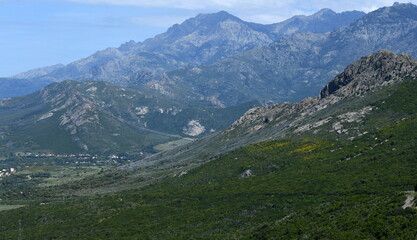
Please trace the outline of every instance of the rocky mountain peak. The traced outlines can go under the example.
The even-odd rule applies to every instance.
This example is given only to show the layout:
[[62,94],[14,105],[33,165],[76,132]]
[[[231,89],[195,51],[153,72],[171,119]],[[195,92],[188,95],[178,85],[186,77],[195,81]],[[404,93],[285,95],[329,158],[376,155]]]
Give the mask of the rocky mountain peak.
[[270,25],[272,32],[276,34],[276,36],[289,36],[294,34],[303,32],[324,33],[331,31],[350,24],[363,17],[365,14],[364,12],[356,11],[349,11],[345,12],[337,13],[330,9],[324,8],[317,12],[312,15],[307,16],[303,15],[295,16],[283,22]]
[[365,19],[370,20],[381,20],[386,21],[390,20],[390,21],[394,22],[399,19],[406,19],[417,20],[417,6],[411,3],[399,3],[397,4],[392,5],[394,6],[385,7],[378,9],[368,14],[365,18]]
[[312,15],[312,17],[317,17],[317,18],[325,16],[337,15],[335,14],[337,13],[332,10],[328,8],[324,8],[320,10],[319,11]]
[[216,13],[204,14],[200,14],[195,17],[196,18],[191,18],[190,21],[195,21],[206,22],[210,21],[210,22],[214,21],[215,22],[220,22],[229,19],[240,21],[242,21],[237,17],[223,10]]
[[117,49],[121,51],[126,51],[130,50],[138,44],[133,40],[131,40],[129,41],[124,43]]
[[370,90],[376,87],[388,85],[400,81],[407,75],[413,77],[417,76],[416,70],[417,66],[417,61],[413,59],[407,54],[402,54],[398,55],[387,50],[382,50],[362,58],[347,67],[343,72],[338,75],[321,90],[320,94],[320,98],[325,98],[333,94],[343,97],[357,95]]
[[197,31],[202,28],[204,29],[211,28],[216,26],[223,21],[230,20],[238,22],[244,22],[240,19],[232,15],[225,11],[220,11],[220,12],[208,14],[199,14],[195,17],[188,19],[180,24],[176,24],[169,28],[166,34],[160,35],[166,35],[177,38],[191,33]]

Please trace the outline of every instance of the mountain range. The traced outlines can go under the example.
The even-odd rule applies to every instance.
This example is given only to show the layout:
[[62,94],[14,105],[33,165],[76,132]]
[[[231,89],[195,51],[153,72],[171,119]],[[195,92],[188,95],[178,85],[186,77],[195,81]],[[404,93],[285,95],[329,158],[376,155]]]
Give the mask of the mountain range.
[[245,22],[225,12],[203,14],[171,28],[165,33],[141,43],[129,42],[116,49],[109,49],[65,66],[58,65],[21,74],[16,77],[32,83],[57,81],[29,95],[0,99],[0,239],[360,239],[416,239],[417,211],[416,151],[417,141],[417,5],[397,3],[366,14],[354,12],[336,14],[327,8],[311,16],[297,16],[280,24],[262,25]]
[[[10,201],[15,198],[30,205],[0,213],[0,236],[5,239],[24,237],[30,239],[59,238],[71,239],[90,238],[130,239],[134,238],[153,239],[348,239],[412,239],[417,236],[414,227],[417,222],[415,201],[415,165],[416,127],[417,61],[406,54],[397,55],[385,49],[356,60],[322,88],[318,96],[293,103],[283,103],[251,109],[224,131],[157,155],[137,161],[108,172],[103,172],[49,188],[21,186],[7,179],[3,182],[9,191],[2,191],[2,197]],[[151,181],[148,185],[138,189],[138,184]],[[47,174],[36,175],[36,182]],[[37,201],[25,200],[29,196]],[[13,191],[21,191],[14,196]]]
[[[265,25],[246,22],[224,11],[213,14],[201,14],[182,23],[174,25],[166,32],[141,42],[129,41],[117,48],[109,48],[98,52],[86,58],[71,63],[67,65],[57,65],[33,70],[10,77],[21,79],[32,79],[45,85],[54,81],[61,81],[69,79],[83,81],[91,80],[100,81],[105,81],[115,84],[125,86],[136,85],[134,75],[143,75],[143,72],[164,72],[184,66],[212,63],[220,59],[231,56],[238,52],[269,44],[278,38],[301,32],[312,32],[323,33],[346,25],[362,17],[365,13],[354,11],[350,12],[336,13],[328,9],[324,9],[310,16],[297,16],[281,23]],[[22,92],[17,92],[12,88],[8,88],[9,95],[18,96]],[[40,89],[35,86],[31,92]]]
[[[215,14],[202,14],[170,28],[167,32],[140,43],[129,42],[117,48],[111,48],[65,66],[61,64],[16,75],[23,80],[3,79],[4,91],[8,91],[7,87],[16,88],[22,93],[34,87],[40,87],[50,81],[61,81],[69,77],[82,82],[63,81],[61,85],[56,83],[27,97],[2,100],[0,120],[3,131],[4,146],[15,151],[38,151],[65,152],[84,151],[111,152],[152,150],[152,146],[183,137],[201,137],[225,128],[251,107],[261,103],[266,104],[300,100],[306,97],[317,95],[323,85],[353,60],[384,48],[397,52],[407,52],[412,56],[416,55],[415,36],[417,24],[417,7],[412,4],[397,4],[390,7],[385,7],[365,15],[360,12],[335,13],[326,8],[311,16],[297,16],[278,24],[264,25],[245,22],[223,11]],[[173,66],[161,68],[145,64],[156,55],[165,59],[168,55]],[[52,141],[43,133],[58,131],[62,141]],[[90,79],[109,81],[129,88],[86,81]],[[62,121],[75,115],[82,120],[73,122]],[[126,132],[129,137],[121,138],[119,132]],[[143,136],[149,136],[148,141],[143,142]],[[130,72],[120,75],[124,68]],[[95,90],[105,88],[108,92]],[[110,129],[109,124],[117,127]]]
[[370,54],[383,49],[387,49],[396,53],[407,53],[417,58],[416,46],[417,20],[417,6],[410,4],[399,4],[394,6],[382,8],[368,14],[347,26],[325,34],[309,33],[301,33],[282,38],[268,45],[243,52],[209,65],[182,68],[172,71],[167,74],[171,82],[160,82],[159,85],[170,85],[174,82],[175,87],[189,89],[204,96],[215,98],[221,103],[227,106],[254,99],[266,103],[278,103],[286,101],[298,101],[304,98],[318,94],[322,86],[343,70],[345,66],[364,55]]
[[336,14],[327,8],[311,16],[297,16],[278,24],[262,25],[245,22],[225,12],[213,14],[202,14],[170,28],[167,32],[141,43],[129,42],[118,48],[110,48],[86,58],[56,69],[35,79],[43,81],[59,81],[67,79],[108,81],[115,84],[135,88],[147,92],[169,96],[174,99],[198,100],[203,98],[220,106],[231,106],[255,100],[266,104],[300,100],[317,94],[323,85],[344,69],[345,66],[364,55],[383,49],[387,49],[396,53],[407,53],[416,58],[415,38],[417,22],[417,7],[410,3],[381,8],[366,15],[360,12],[348,12]]

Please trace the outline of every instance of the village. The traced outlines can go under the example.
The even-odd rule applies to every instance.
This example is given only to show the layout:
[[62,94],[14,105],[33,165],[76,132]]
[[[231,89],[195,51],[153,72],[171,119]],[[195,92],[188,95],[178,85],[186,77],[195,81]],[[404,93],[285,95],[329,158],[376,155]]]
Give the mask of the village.
[[[22,152],[17,152],[13,154],[16,157],[22,157],[41,158],[70,158],[85,159],[89,159],[93,160],[96,159],[103,158],[103,156],[87,154],[88,153],[74,154],[62,154],[46,153],[42,153]],[[127,157],[112,154],[112,155],[105,156],[105,158],[110,159],[123,159]]]
[[15,168],[12,168],[8,169],[4,169],[0,170],[0,178],[5,177],[11,176],[12,174],[16,172],[16,169]]
[[[132,156],[121,156],[113,154],[104,156],[100,155],[84,154],[65,154],[43,153],[21,152],[18,152],[11,154],[7,157],[3,157],[0,162],[0,181],[10,176],[18,174],[21,170],[36,166],[40,167],[50,165],[65,167],[89,167],[112,166],[116,166],[122,164],[131,162]],[[134,157],[140,157],[144,154],[142,153]]]

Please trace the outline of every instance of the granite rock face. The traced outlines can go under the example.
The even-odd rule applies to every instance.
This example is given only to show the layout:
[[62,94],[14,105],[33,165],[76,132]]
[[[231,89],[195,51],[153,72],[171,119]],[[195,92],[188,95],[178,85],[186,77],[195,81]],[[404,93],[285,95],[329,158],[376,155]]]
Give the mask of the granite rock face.
[[417,61],[405,54],[397,55],[386,50],[382,50],[367,57],[362,58],[345,69],[342,73],[338,75],[324,87],[320,93],[320,98],[325,98],[333,94],[343,97],[362,94],[373,89],[374,88],[391,84],[401,81],[405,77],[416,77],[415,69],[417,65]]

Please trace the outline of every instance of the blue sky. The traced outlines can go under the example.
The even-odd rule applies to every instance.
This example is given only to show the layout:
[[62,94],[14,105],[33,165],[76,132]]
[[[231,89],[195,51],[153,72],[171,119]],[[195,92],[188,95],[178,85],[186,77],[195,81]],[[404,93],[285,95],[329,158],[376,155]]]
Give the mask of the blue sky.
[[[308,1],[292,0],[197,0],[0,0],[0,51],[2,55],[0,62],[0,77],[4,77],[35,68],[61,63],[66,64],[70,62],[90,55],[96,51],[110,47],[117,47],[121,44],[130,40],[142,41],[164,31],[170,26],[183,21],[200,13],[207,13],[225,10],[247,21],[263,23],[270,23],[282,21],[294,15],[311,14],[323,8],[330,8],[338,12],[349,10],[360,10],[368,12],[377,8],[384,6],[392,5],[395,1],[383,0],[373,0],[369,1],[357,0],[312,0]],[[408,1],[416,4],[417,0]]]

